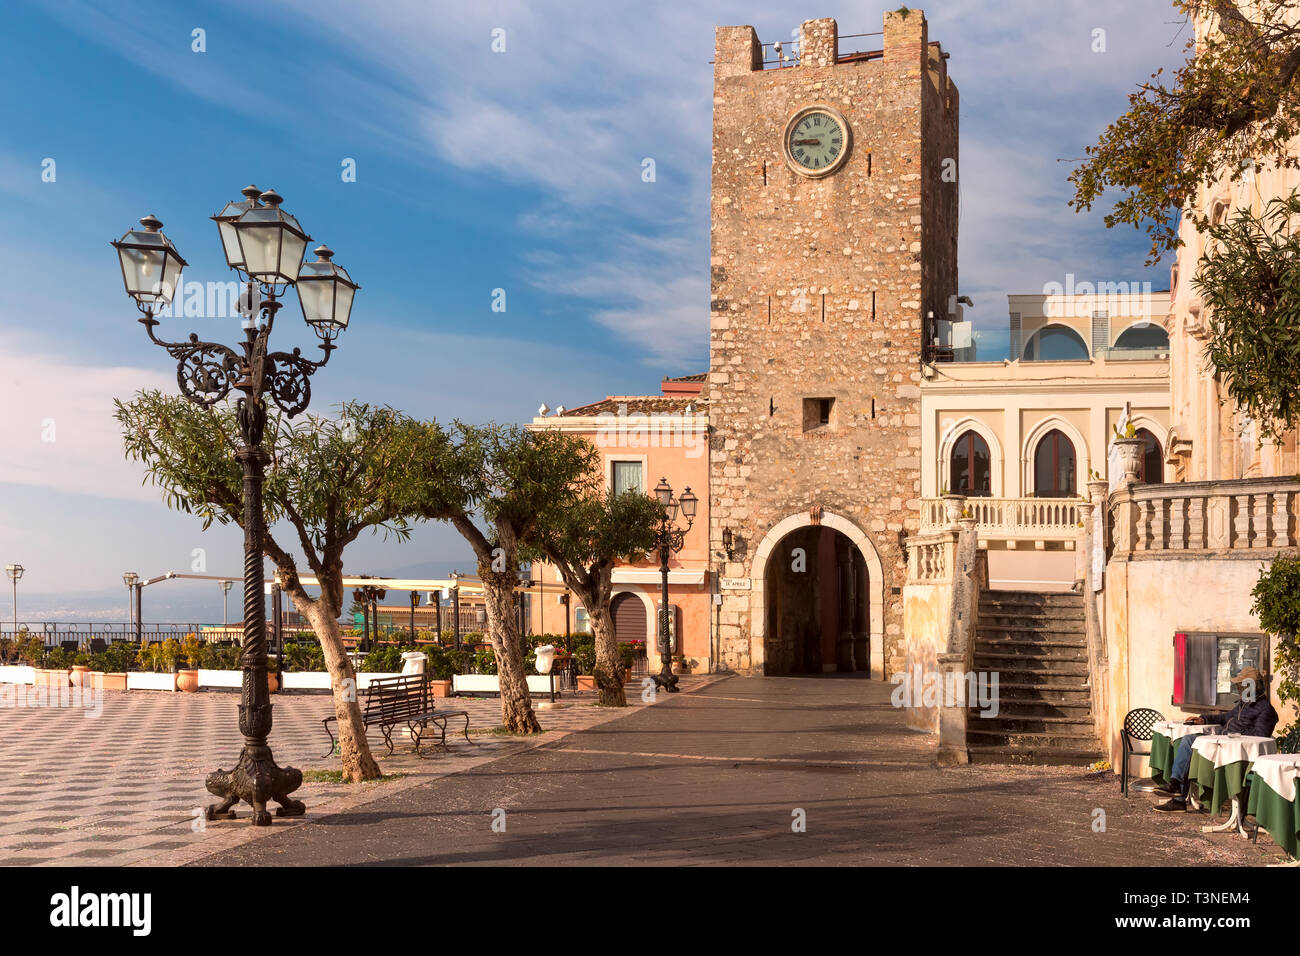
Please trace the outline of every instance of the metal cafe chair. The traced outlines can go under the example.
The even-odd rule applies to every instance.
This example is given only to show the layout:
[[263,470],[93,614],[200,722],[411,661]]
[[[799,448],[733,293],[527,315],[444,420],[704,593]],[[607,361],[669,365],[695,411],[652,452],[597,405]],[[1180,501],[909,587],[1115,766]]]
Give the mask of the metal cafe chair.
[[[1129,760],[1130,756],[1148,756],[1152,753],[1149,744],[1153,737],[1153,724],[1165,720],[1161,712],[1148,708],[1139,708],[1130,711],[1124,718],[1122,744],[1121,794],[1128,795]],[[1134,744],[1145,742],[1149,745],[1145,750],[1137,749]]]

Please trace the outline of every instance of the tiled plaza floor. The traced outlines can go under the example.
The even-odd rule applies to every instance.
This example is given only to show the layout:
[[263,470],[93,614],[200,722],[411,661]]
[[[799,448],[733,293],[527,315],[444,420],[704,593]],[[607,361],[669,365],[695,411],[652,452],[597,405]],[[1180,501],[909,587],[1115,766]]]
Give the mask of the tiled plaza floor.
[[[204,788],[204,778],[212,769],[232,767],[240,750],[235,693],[208,691],[192,694],[135,691],[103,694],[101,714],[89,717],[85,708],[17,707],[0,710],[0,865],[122,865],[184,862],[265,834],[268,830],[287,829],[412,786],[559,738],[565,733],[623,716],[628,712],[595,707],[593,694],[567,696],[556,707],[539,706],[537,715],[547,733],[525,740],[474,734],[475,746],[447,735],[453,753],[422,758],[409,755],[410,741],[395,736],[397,754],[388,758],[377,730],[369,739],[389,780],[357,785],[309,781],[294,795],[308,804],[307,817],[277,819],[272,828],[251,828],[247,804],[237,807],[241,819],[203,824],[199,811],[215,799]],[[323,756],[329,745],[320,720],[333,710],[326,695],[289,693],[275,695],[272,744],[278,764],[307,769],[337,769],[337,759]],[[460,698],[439,705],[471,712],[471,729],[484,730],[501,725],[499,700]],[[698,687],[714,678],[685,677],[683,687]],[[628,685],[629,702],[641,707],[636,687]]]

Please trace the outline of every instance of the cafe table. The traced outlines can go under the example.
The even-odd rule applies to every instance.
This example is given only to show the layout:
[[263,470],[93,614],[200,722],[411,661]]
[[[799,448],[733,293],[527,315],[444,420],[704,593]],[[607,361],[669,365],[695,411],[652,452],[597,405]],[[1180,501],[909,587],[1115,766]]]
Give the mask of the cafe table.
[[1169,782],[1168,774],[1172,767],[1180,739],[1185,736],[1205,733],[1206,725],[1195,725],[1171,721],[1160,721],[1152,725],[1153,734],[1150,748],[1149,765],[1153,782],[1159,786],[1166,786]]
[[1203,826],[1202,832],[1226,832],[1235,829],[1244,837],[1250,836],[1244,828],[1245,809],[1242,805],[1242,794],[1245,788],[1245,780],[1252,764],[1261,756],[1278,752],[1274,738],[1235,734],[1207,733],[1194,741],[1188,780],[1197,784],[1201,802],[1206,804],[1211,814],[1217,814],[1225,802],[1231,801],[1232,811],[1228,821],[1220,826]]
[[1277,844],[1294,860],[1297,856],[1297,837],[1300,832],[1300,754],[1275,754],[1257,756],[1252,768],[1253,779],[1246,813],[1255,817],[1257,824],[1267,830]]

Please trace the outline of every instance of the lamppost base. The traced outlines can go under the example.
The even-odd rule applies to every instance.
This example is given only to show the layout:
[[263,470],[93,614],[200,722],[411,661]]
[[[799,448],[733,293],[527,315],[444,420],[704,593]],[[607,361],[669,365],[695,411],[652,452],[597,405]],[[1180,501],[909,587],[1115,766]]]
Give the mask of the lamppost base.
[[276,810],[276,816],[302,816],[306,811],[305,804],[288,796],[302,784],[302,771],[291,767],[280,768],[275,762],[269,746],[244,746],[235,768],[228,772],[220,769],[207,776],[206,787],[209,792],[220,798],[223,802],[209,805],[205,811],[205,820],[235,819],[236,815],[232,807],[242,799],[253,807],[252,825],[265,826],[272,824],[272,817],[265,804],[272,800],[281,805]]
[[670,672],[652,676],[656,687],[662,687],[668,692],[678,692],[678,676]]

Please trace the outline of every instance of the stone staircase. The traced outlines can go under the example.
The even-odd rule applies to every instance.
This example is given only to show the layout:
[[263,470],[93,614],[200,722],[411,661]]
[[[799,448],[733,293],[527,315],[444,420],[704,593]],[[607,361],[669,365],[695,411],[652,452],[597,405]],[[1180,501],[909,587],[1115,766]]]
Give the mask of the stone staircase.
[[967,740],[971,763],[1087,764],[1104,758],[1093,720],[1082,594],[991,590],[981,593],[975,652],[975,670],[999,673],[999,709],[996,717],[984,718],[973,710],[968,721]]

